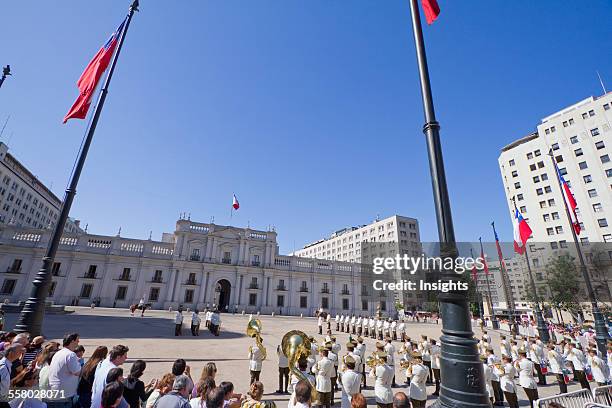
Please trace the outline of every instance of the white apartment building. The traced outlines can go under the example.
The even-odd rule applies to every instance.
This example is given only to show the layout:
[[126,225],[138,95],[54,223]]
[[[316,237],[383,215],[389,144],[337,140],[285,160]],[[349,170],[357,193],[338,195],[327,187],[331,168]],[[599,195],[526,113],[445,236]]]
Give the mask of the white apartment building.
[[[60,212],[62,201],[21,163],[12,155],[8,151],[8,146],[0,141],[0,224],[8,224],[23,227],[28,227],[41,229],[50,228],[55,224]],[[80,230],[79,221],[69,219],[64,230],[68,232],[75,232]]]
[[[362,243],[376,242],[397,243],[397,246],[386,244],[389,256],[406,253],[412,256],[421,256],[421,247],[418,220],[403,216],[395,215],[381,220],[376,220],[369,224],[344,228],[335,232],[328,237],[306,245],[301,249],[294,252],[294,256],[309,258],[361,263],[366,263],[371,261],[369,254],[362,254],[361,247]],[[383,256],[387,255],[377,253],[376,256]]]
[[503,148],[498,159],[510,214],[514,208],[511,199],[515,196],[517,205],[533,231],[532,241],[550,243],[552,249],[565,246],[572,241],[571,231],[565,213],[563,201],[552,162],[548,153],[551,148],[561,173],[570,184],[578,206],[578,216],[582,229],[579,239],[583,242],[612,242],[612,127],[612,92],[597,98],[590,97],[543,119],[535,132]]
[[[139,301],[142,296],[157,309],[176,308],[180,305],[194,309],[217,305],[223,310],[253,313],[280,313],[288,315],[311,315],[321,307],[333,314],[373,314],[379,305],[385,315],[393,311],[392,299],[362,299],[361,264],[340,261],[310,259],[278,255],[277,232],[200,223],[182,219],[177,221],[175,231],[163,234],[162,241],[132,239],[119,236],[102,236],[82,232],[64,233],[52,270],[52,282],[50,298],[55,304],[78,305],[89,305],[93,303],[107,307],[126,307]],[[0,225],[0,301],[20,302],[29,296],[34,278],[40,268],[51,234],[49,229],[25,229],[10,225]]]
[[[544,300],[550,293],[547,283],[546,266],[550,258],[562,255],[575,247],[552,160],[549,151],[553,153],[554,159],[571,188],[577,203],[577,214],[582,230],[578,238],[585,256],[588,270],[597,297],[609,303],[612,287],[612,251],[606,251],[603,243],[608,243],[612,250],[612,193],[612,92],[599,97],[590,97],[542,119],[535,132],[504,147],[498,159],[510,217],[513,217],[514,205],[511,198],[516,198],[516,204],[533,231],[528,247],[531,267],[539,294]],[[525,264],[523,268],[524,274],[524,290],[531,292]],[[583,286],[583,293],[586,300],[586,292]],[[525,263],[522,257],[519,262]]]

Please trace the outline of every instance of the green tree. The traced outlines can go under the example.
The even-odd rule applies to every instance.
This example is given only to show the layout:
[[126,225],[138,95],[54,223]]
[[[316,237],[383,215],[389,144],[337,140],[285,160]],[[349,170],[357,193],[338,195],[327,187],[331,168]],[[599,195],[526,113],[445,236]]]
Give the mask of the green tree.
[[562,310],[568,311],[575,316],[581,310],[580,305],[580,284],[578,272],[572,258],[566,255],[554,259],[549,262],[546,268],[548,277],[548,284],[552,294],[551,299],[549,299],[549,303],[556,305]]

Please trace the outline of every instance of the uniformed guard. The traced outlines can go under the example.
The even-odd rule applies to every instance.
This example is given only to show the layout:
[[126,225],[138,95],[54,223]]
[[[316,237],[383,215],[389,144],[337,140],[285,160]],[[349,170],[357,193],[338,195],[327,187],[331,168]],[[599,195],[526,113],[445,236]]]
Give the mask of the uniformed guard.
[[383,351],[378,351],[376,354],[377,359],[381,362],[371,369],[370,376],[376,378],[374,389],[377,405],[380,408],[392,408],[393,394],[391,386],[393,375],[393,370],[387,364],[387,354]]
[[529,400],[529,406],[533,406],[533,403],[539,398],[537,386],[533,373],[535,368],[534,363],[527,359],[527,350],[521,348],[518,352],[519,360],[514,363],[515,367],[519,373],[519,383],[524,390]]
[[426,383],[429,376],[429,368],[423,364],[422,355],[418,352],[413,352],[411,356],[413,361],[410,368],[411,370],[411,380],[409,390],[409,395],[413,408],[425,408],[427,397]]
[[340,317],[337,313],[335,318],[336,326],[336,331],[340,331]]
[[324,318],[321,313],[319,313],[318,318],[318,323],[317,321],[318,327],[318,331],[319,335],[322,335],[323,333],[323,326]]
[[351,355],[347,355],[344,359],[345,370],[340,373],[342,393],[341,400],[341,408],[351,408],[351,401],[353,396],[360,392],[361,375],[357,372],[355,370],[357,364],[355,360]]
[[400,335],[400,339],[402,343],[404,343],[406,339],[405,327],[405,323],[403,320],[399,323],[398,328],[398,330]]
[[433,373],[435,386],[435,390],[432,395],[439,397],[441,376],[440,375],[440,367],[441,349],[436,340],[434,339],[430,339],[430,344],[431,366]]
[[423,365],[427,367],[429,371],[428,379],[427,383],[432,384],[433,377],[433,373],[431,369],[431,363],[430,344],[426,335],[421,336],[422,339],[418,346],[418,349],[421,354],[422,358]]
[[361,362],[362,365],[361,370],[358,371],[362,373],[362,379],[363,387],[366,387],[366,376],[365,363],[366,345],[364,342],[364,340],[361,336],[357,338],[358,345],[355,348],[355,352],[360,356]]
[[396,387],[395,374],[395,351],[396,353],[395,347],[392,343],[391,337],[387,336],[386,339],[386,343],[384,346],[384,350],[387,354],[387,364],[393,369],[392,387]]
[[260,375],[262,368],[263,354],[261,350],[257,344],[249,346],[248,360],[249,358],[250,382],[251,384],[256,381],[259,381]]
[[333,395],[331,378],[334,374],[334,362],[327,357],[331,351],[326,347],[320,347],[320,355],[321,359],[313,366],[312,371],[315,375],[316,387],[315,387],[319,394],[321,405],[330,408],[332,396]]
[[[331,351],[336,357],[335,359],[331,358],[333,360],[334,364],[335,378],[337,379],[338,378],[339,360],[338,356],[340,355],[341,347],[341,345],[336,341],[336,337],[332,335],[331,339],[332,345]],[[339,389],[337,381],[332,381],[333,392],[340,390]]]

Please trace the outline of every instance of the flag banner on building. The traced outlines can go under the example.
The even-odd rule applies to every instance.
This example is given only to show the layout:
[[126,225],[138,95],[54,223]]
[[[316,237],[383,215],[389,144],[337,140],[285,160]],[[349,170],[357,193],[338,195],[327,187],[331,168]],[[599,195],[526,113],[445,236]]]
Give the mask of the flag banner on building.
[[513,220],[514,234],[514,248],[515,252],[522,255],[524,252],[526,247],[526,243],[532,233],[532,231],[528,224],[521,214],[517,208],[515,208],[515,212]]
[[430,25],[437,19],[440,13],[440,9],[437,0],[421,0],[423,8],[427,23]]
[[80,93],[70,110],[63,119],[63,123],[66,123],[68,119],[84,119],[87,115],[91,103],[91,99],[94,93],[102,74],[106,71],[114,53],[117,44],[122,31],[125,24],[124,20],[100,50],[96,54],[85,69],[77,82],[77,86]]
[[569,185],[561,173],[555,161],[554,161],[556,172],[562,186],[562,194],[567,206],[570,210],[570,215],[572,226],[577,236],[580,234],[581,230],[580,224],[578,220],[576,211],[577,205],[576,201],[572,193]]
[[235,195],[234,193],[233,195],[232,207],[234,210],[238,210],[240,206],[238,200]]
[[506,271],[506,267],[504,261],[502,250],[500,244],[499,238],[495,229],[495,227],[493,224],[493,229],[495,238],[496,246],[498,254],[498,257],[500,261],[500,270],[502,273]]

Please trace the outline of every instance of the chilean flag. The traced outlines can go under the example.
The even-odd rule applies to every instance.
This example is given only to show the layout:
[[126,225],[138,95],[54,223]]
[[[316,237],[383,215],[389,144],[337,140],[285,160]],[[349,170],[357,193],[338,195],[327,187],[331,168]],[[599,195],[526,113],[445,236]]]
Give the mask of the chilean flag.
[[70,118],[84,119],[86,116],[91,103],[91,99],[102,75],[107,68],[111,60],[125,23],[125,19],[110,37],[103,47],[101,48],[89,63],[85,69],[77,82],[77,86],[80,92],[80,94],[63,120],[64,125]]
[[567,207],[571,210],[570,215],[572,226],[574,228],[576,235],[579,235],[581,231],[580,223],[578,221],[576,212],[577,204],[575,199],[570,189],[569,185],[560,172],[555,162],[555,167],[560,181],[562,185],[563,195],[564,199],[567,203]]
[[238,210],[240,206],[238,201],[234,193],[233,196],[233,201],[232,206],[234,210]]
[[517,208],[515,208],[515,213],[513,221],[514,233],[514,248],[515,252],[522,255],[524,252],[526,247],[526,243],[532,233],[531,229]]
[[426,19],[427,23],[430,25],[437,19],[440,13],[440,9],[437,0],[421,0],[422,5]]

